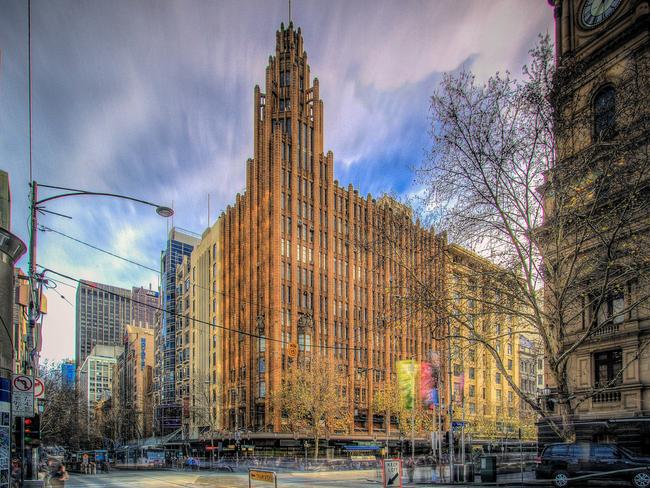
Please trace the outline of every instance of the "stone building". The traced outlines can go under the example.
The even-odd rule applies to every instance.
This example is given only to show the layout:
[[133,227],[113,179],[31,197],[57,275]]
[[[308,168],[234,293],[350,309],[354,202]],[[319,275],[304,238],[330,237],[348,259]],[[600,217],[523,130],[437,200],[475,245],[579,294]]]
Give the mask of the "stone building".
[[212,226],[205,230],[200,241],[194,248],[190,256],[186,256],[176,270],[176,311],[177,315],[176,330],[176,403],[182,406],[182,426],[184,439],[194,439],[211,435],[221,427],[221,385],[221,354],[223,317],[222,308],[223,304],[222,233],[221,219]]
[[[563,309],[571,319],[562,334],[560,346],[570,351],[567,367],[568,391],[562,391],[551,381],[546,402],[552,414],[569,416],[578,440],[611,441],[646,454],[650,453],[650,388],[650,353],[648,349],[650,324],[648,265],[649,229],[648,155],[650,67],[650,3],[646,0],[549,0],[554,9],[556,22],[556,55],[559,84],[555,99],[557,162],[544,189],[545,205],[545,232],[564,224],[564,239],[547,243],[545,269],[560,276],[576,277],[561,296],[547,284],[546,303],[551,311],[565,305],[558,300],[569,298],[571,303]],[[552,432],[542,424],[540,434],[543,441],[552,440]],[[570,250],[576,243],[580,243],[579,252]]]
[[[415,222],[410,210],[389,197],[363,197],[351,186],[341,187],[334,178],[334,155],[323,150],[323,107],[317,78],[312,81],[300,30],[290,24],[277,32],[275,54],[269,58],[264,90],[254,87],[254,157],[246,162],[246,189],[206,232],[190,257],[177,267],[177,317],[185,316],[176,333],[176,399],[184,402],[184,416],[191,420],[201,389],[192,392],[193,384],[203,378],[202,367],[192,370],[193,364],[205,364],[206,351],[198,347],[209,343],[209,408],[216,420],[211,428],[220,430],[223,437],[234,439],[242,432],[266,438],[270,433],[292,435],[286,431],[277,394],[286,371],[298,365],[297,359],[320,354],[346,378],[339,390],[349,404],[349,425],[337,437],[370,439],[387,429],[388,420],[372,411],[372,394],[394,376],[395,361],[402,359],[428,360],[439,346],[433,339],[433,331],[441,319],[407,300],[424,283],[442,293],[445,239]],[[186,423],[190,438],[210,427],[195,420]]]
[[[535,367],[537,356],[533,357],[531,338],[536,338],[536,334],[525,327],[521,313],[505,314],[506,306],[494,306],[495,301],[502,302],[506,296],[503,283],[495,284],[495,265],[482,257],[452,243],[448,248],[449,295],[451,371],[454,405],[454,421],[466,421],[466,431],[476,441],[512,440],[518,438],[520,429],[524,440],[536,439],[535,422],[536,418],[521,399],[515,387],[535,401],[537,396],[531,374]],[[447,380],[443,378],[444,385],[448,389]]]
[[154,334],[152,329],[130,325],[125,328],[123,343],[123,350],[113,367],[112,384],[112,401],[114,406],[120,414],[120,438],[124,441],[144,439],[151,436],[153,432],[153,410],[152,392],[154,352]]

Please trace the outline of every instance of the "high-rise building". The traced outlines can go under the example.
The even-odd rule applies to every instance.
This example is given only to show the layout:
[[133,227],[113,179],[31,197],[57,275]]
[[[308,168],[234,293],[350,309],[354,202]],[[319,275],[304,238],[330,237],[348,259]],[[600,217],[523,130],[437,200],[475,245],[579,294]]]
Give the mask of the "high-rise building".
[[160,292],[142,287],[133,287],[131,294],[132,301],[131,302],[132,307],[131,316],[131,324],[137,327],[153,329],[155,325],[155,320],[157,309],[161,307],[160,300]]
[[92,425],[92,421],[97,403],[111,397],[114,367],[118,358],[123,351],[123,346],[119,345],[108,345],[98,344],[93,346],[88,355],[84,359],[78,370],[77,381],[77,390],[79,393],[79,399],[80,405],[85,413],[85,418],[79,420],[86,421],[83,427],[86,432],[90,432]]
[[183,261],[177,268],[177,304],[176,309],[178,316],[176,331],[176,402],[182,406],[182,422],[184,438],[193,439],[220,429],[221,405],[220,400],[222,392],[221,382],[216,380],[221,377],[221,348],[216,345],[221,344],[223,319],[222,309],[223,303],[222,237],[223,227],[221,218],[214,225],[203,232],[201,241],[194,249],[190,257],[183,257]]
[[155,423],[157,433],[163,435],[169,434],[180,427],[180,415],[179,406],[176,402],[175,374],[176,354],[176,268],[182,261],[184,256],[189,256],[199,241],[199,236],[193,234],[188,231],[172,228],[169,233],[165,250],[161,253],[162,313],[160,317],[159,331],[156,332],[154,383],[154,389],[160,392],[156,397]]
[[[213,375],[224,390],[213,394],[223,412],[221,425],[226,431],[287,432],[278,393],[288,369],[316,354],[344,378],[338,393],[348,405],[347,427],[332,434],[342,438],[369,438],[387,429],[388,419],[373,411],[372,397],[396,374],[395,362],[401,359],[427,360],[438,347],[431,332],[440,319],[405,298],[414,296],[422,283],[442,293],[445,239],[414,221],[411,211],[389,197],[362,197],[352,186],[342,187],[334,178],[334,155],[323,150],[323,107],[317,79],[312,80],[301,33],[290,24],[277,32],[275,54],[269,58],[264,89],[254,88],[254,157],[246,164],[246,189],[217,221],[222,237],[222,290],[214,296],[214,310],[223,310],[223,339],[214,341],[221,358],[212,363]],[[220,316],[210,311],[211,318],[219,323]]]
[[[615,443],[646,455],[650,454],[650,355],[646,346],[650,338],[650,313],[648,265],[650,198],[648,194],[650,114],[650,3],[646,0],[611,0],[605,1],[549,0],[555,13],[557,77],[562,82],[553,99],[556,119],[554,123],[557,159],[552,170],[547,172],[544,191],[545,219],[543,232],[550,235],[544,249],[545,297],[549,312],[566,320],[553,332],[551,346],[564,353],[560,360],[546,363],[548,386],[544,403],[556,425],[567,426],[572,437],[579,441],[595,441]],[[545,423],[540,426],[540,442],[547,442],[557,439],[557,430]]]
[[153,404],[152,399],[154,334],[152,329],[129,325],[126,329],[124,337],[124,351],[118,358],[114,366],[113,376],[112,401],[120,415],[120,438],[124,441],[146,438],[152,436],[153,418]]
[[76,367],[73,361],[67,360],[62,362],[60,366],[61,378],[62,384],[66,387],[74,388],[76,383]]
[[93,348],[98,345],[121,345],[125,325],[131,322],[132,307],[130,290],[108,285],[81,280],[77,288],[76,303],[76,352],[75,359],[77,367],[81,366]]

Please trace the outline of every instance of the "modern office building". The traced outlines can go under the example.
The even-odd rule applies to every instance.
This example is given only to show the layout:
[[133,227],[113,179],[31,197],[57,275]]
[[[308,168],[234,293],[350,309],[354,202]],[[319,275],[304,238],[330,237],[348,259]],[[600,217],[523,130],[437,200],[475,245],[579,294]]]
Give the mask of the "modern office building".
[[76,384],[76,367],[73,361],[68,361],[61,362],[60,369],[61,379],[63,386],[70,388],[74,388]]
[[182,261],[184,256],[189,256],[199,241],[199,236],[188,231],[172,228],[169,233],[165,250],[161,254],[161,279],[162,287],[161,304],[162,312],[160,317],[159,330],[155,332],[156,342],[154,381],[154,388],[160,392],[156,395],[155,415],[155,424],[156,434],[167,435],[180,428],[180,406],[176,401],[175,372],[176,358],[176,268]]
[[125,326],[131,322],[132,307],[130,290],[89,281],[81,280],[77,288],[76,301],[76,325],[75,329],[76,349],[75,361],[78,368],[83,364],[86,358],[94,347],[100,345],[112,346],[121,344]]
[[77,381],[77,386],[79,394],[80,404],[85,407],[89,420],[93,413],[97,402],[107,399],[111,397],[114,367],[118,358],[123,352],[123,345],[108,345],[98,344],[93,347],[85,358],[78,370]]

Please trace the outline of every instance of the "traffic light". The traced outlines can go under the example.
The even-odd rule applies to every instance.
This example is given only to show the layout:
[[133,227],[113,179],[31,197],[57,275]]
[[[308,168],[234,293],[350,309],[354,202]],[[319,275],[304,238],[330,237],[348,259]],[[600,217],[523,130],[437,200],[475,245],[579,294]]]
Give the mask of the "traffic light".
[[38,414],[31,418],[25,418],[24,421],[25,445],[36,445],[40,444],[40,416]]

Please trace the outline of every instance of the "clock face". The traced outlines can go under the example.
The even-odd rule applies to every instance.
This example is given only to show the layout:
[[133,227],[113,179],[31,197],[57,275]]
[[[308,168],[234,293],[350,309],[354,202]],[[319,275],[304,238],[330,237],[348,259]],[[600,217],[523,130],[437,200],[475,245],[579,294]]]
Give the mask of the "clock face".
[[621,0],[586,0],[582,8],[581,19],[583,25],[588,28],[594,28],[603,22],[612,15],[621,2]]

